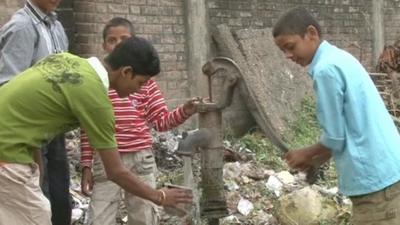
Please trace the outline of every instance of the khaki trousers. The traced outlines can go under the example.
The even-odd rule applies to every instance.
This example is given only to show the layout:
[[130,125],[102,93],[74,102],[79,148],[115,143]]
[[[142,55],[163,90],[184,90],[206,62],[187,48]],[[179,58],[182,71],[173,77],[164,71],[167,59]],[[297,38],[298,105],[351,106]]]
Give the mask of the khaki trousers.
[[13,164],[4,164],[0,165],[0,225],[51,225],[51,213],[50,204],[47,198],[43,194],[39,184],[39,170],[36,164],[29,165],[17,164]]
[[400,225],[400,182],[398,182],[380,191],[365,195],[361,196],[354,197],[350,197],[353,204],[353,225]]
[[[122,192],[123,190],[117,185],[111,181],[107,180],[103,165],[97,153],[94,158],[93,171],[93,177],[94,183],[89,210],[89,225],[116,225],[116,218],[119,208]],[[140,179],[142,181],[154,188],[155,188],[156,184],[155,178],[156,166],[154,155],[150,149],[132,153],[122,153],[121,158],[124,166],[137,175]],[[128,225],[157,225],[159,220],[158,217],[157,206],[151,202],[135,196],[125,191],[123,199],[128,213]]]

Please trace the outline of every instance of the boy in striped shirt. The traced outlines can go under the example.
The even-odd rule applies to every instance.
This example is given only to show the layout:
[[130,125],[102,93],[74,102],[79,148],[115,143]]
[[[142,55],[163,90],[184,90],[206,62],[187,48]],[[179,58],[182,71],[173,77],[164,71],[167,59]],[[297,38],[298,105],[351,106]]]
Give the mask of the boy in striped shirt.
[[[157,169],[154,156],[152,150],[152,137],[150,131],[151,127],[158,131],[166,131],[178,126],[184,122],[197,111],[193,100],[188,101],[183,105],[170,112],[169,112],[159,87],[155,81],[151,79],[143,85],[139,92],[132,94],[125,98],[119,98],[115,90],[109,90],[108,94],[114,109],[116,124],[115,128],[119,151],[124,165],[138,176],[142,181],[155,188],[156,184],[156,178],[155,173]],[[91,224],[114,225],[119,206],[119,202],[122,189],[114,183],[106,179],[104,169],[98,156],[93,154],[94,150],[90,147],[88,138],[83,131],[81,139],[81,163],[83,167],[82,186],[82,192],[88,196],[92,188],[91,200],[89,211],[89,219]],[[128,213],[128,224],[143,225],[153,225],[158,224],[158,218],[157,209],[154,203],[143,199],[129,193],[125,193],[124,200]],[[109,54],[118,43],[127,38],[133,36],[133,27],[129,20],[116,17],[109,21],[106,25],[103,31],[103,49]]]

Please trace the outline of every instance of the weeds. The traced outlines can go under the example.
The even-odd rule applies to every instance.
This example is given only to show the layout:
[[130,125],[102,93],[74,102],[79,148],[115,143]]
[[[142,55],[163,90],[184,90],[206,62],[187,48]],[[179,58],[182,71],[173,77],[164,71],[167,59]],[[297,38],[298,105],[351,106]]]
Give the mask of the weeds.
[[[320,133],[320,129],[316,117],[315,103],[312,96],[306,96],[302,102],[300,110],[295,114],[299,116],[293,121],[289,123],[288,127],[284,133],[284,140],[290,148],[296,148],[309,145],[315,143],[318,139]],[[260,131],[256,130],[246,135],[239,140],[233,141],[245,148],[250,150],[254,153],[257,162],[270,166],[271,169],[278,170],[287,169],[282,159],[282,152]]]
[[261,163],[262,164],[267,165],[272,169],[277,170],[281,170],[286,168],[286,167],[283,161],[281,151],[277,147],[273,145],[271,141],[264,136],[264,134],[259,131],[255,131],[254,133],[247,134],[238,141],[239,144],[245,148],[252,151],[255,155],[255,159],[257,163]]
[[288,121],[288,127],[284,133],[284,137],[285,137],[284,141],[292,148],[297,148],[307,146],[313,144],[317,142],[320,134],[320,127],[317,121],[316,114],[315,99],[311,96],[306,96],[302,101],[300,109],[295,114],[299,116],[293,121]]

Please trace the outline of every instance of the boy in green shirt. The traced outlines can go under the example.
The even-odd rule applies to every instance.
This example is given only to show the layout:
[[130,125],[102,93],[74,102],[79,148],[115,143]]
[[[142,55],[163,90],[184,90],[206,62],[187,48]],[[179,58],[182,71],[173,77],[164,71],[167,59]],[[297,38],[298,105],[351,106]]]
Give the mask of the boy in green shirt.
[[157,53],[151,44],[142,38],[132,37],[119,44],[112,53],[107,56],[103,65],[96,57],[85,59],[66,53],[49,56],[21,74],[0,88],[0,187],[0,224],[33,224],[50,225],[50,206],[48,201],[42,194],[39,184],[40,146],[45,142],[52,139],[56,135],[80,126],[84,128],[89,138],[91,146],[98,151],[109,179],[115,182],[127,191],[160,205],[174,206],[178,203],[184,203],[191,202],[192,196],[184,191],[175,189],[163,190],[156,190],[138,180],[136,176],[123,167],[117,150],[117,146],[114,134],[114,118],[112,106],[106,93],[109,87],[115,89],[120,97],[124,97],[139,90],[141,85],[160,71],[160,62]]

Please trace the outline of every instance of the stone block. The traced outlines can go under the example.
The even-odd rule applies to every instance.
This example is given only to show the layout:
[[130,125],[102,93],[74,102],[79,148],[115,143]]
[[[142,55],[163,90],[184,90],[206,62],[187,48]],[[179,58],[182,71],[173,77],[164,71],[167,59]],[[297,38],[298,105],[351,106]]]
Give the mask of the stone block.
[[140,14],[141,13],[140,6],[134,5],[130,5],[129,9],[130,7],[130,13],[133,14]]
[[129,7],[125,7],[127,6],[123,4],[109,4],[108,7],[108,12],[111,13],[120,13],[125,14],[129,13]]
[[144,28],[143,29],[143,33],[148,34],[159,34],[163,32],[163,29],[162,25],[158,24],[145,24],[141,26]]

